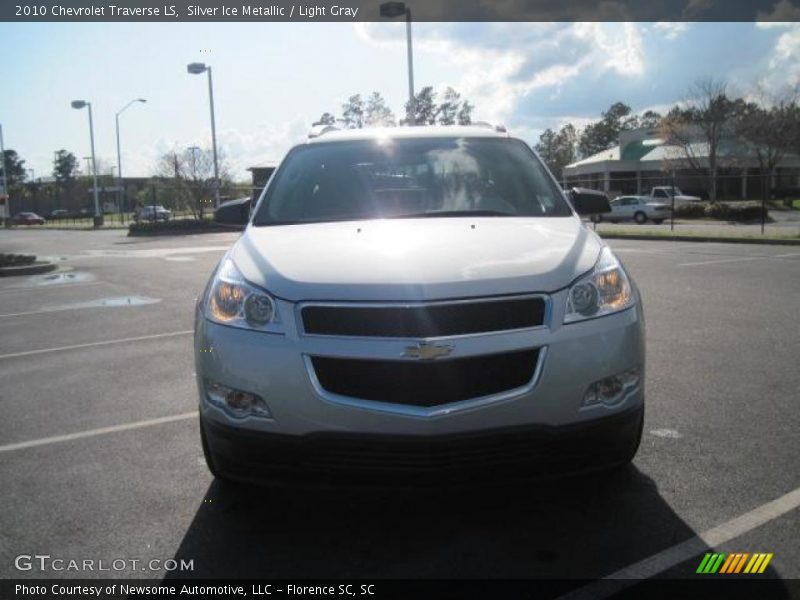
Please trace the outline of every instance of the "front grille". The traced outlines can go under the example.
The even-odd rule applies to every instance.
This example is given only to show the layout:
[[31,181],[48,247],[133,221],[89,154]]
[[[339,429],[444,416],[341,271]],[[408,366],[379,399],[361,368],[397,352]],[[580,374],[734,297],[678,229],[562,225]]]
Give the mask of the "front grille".
[[403,306],[307,306],[302,309],[302,316],[305,333],[312,334],[342,336],[385,337],[403,337],[408,338],[435,337],[512,330],[539,326],[544,323],[545,303],[541,296],[498,300]]
[[425,362],[394,360],[349,359],[313,356],[311,359],[316,376],[322,388],[328,392],[343,396],[365,400],[428,407],[496,394],[524,386],[532,380],[538,357],[539,349],[529,349],[522,351],[474,357]]

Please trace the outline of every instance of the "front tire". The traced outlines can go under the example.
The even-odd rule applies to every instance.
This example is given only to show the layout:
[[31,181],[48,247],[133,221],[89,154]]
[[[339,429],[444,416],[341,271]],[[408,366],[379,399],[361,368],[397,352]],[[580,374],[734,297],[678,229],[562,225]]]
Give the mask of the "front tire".
[[644,416],[644,410],[642,410],[637,430],[635,435],[631,436],[629,449],[622,456],[620,461],[615,468],[621,469],[627,467],[632,462],[636,455],[640,446],[643,434]]
[[214,462],[212,453],[211,453],[205,429],[203,426],[202,418],[200,418],[199,423],[201,442],[204,458],[209,471],[218,481],[225,483],[230,483],[232,480],[219,471]]

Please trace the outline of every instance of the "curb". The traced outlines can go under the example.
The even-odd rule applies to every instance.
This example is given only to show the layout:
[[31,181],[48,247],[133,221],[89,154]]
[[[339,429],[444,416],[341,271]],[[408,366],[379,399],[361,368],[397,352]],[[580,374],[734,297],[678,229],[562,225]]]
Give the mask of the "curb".
[[641,234],[620,234],[596,232],[602,239],[627,239],[647,241],[669,241],[692,242],[709,242],[741,244],[770,245],[777,245],[800,246],[800,239],[793,239],[789,238],[785,239],[765,238],[766,239],[735,237],[709,236],[688,236],[684,235],[666,236],[657,236]]
[[52,271],[58,268],[56,264],[49,262],[39,262],[34,264],[18,266],[4,267],[0,267],[0,277],[9,276],[32,275],[40,274]]

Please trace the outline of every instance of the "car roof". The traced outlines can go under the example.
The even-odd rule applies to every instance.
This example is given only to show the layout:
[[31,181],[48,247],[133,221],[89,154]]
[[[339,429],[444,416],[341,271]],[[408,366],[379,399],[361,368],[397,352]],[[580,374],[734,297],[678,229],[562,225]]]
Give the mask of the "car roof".
[[410,127],[406,126],[336,130],[327,131],[315,137],[309,138],[305,143],[314,144],[341,141],[370,140],[382,138],[400,139],[413,138],[447,138],[460,137],[483,138],[507,138],[511,136],[505,131],[499,131],[494,128],[481,125],[472,125],[468,126],[420,126]]

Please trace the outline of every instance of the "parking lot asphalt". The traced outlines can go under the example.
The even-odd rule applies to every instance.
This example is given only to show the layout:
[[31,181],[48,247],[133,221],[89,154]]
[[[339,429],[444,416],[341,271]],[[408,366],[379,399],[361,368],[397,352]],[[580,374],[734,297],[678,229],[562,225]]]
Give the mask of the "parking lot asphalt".
[[[204,464],[198,435],[191,341],[193,305],[216,261],[237,236],[232,233],[132,240],[121,232],[1,231],[0,251],[31,251],[57,259],[64,270],[46,276],[0,279],[0,577],[354,577],[558,577],[592,579],[626,570],[650,558],[648,575],[691,577],[706,550],[774,553],[765,577],[800,578],[800,512],[795,501],[800,483],[800,339],[800,250],[792,247],[618,240],[610,242],[642,289],[647,323],[647,408],[643,444],[632,466],[619,472],[553,481],[448,490],[314,489],[265,489],[215,484]],[[142,563],[112,572],[18,571],[13,564],[19,554],[43,554],[69,559],[192,559],[193,571],[171,574]],[[683,554],[672,551],[695,540]]]

